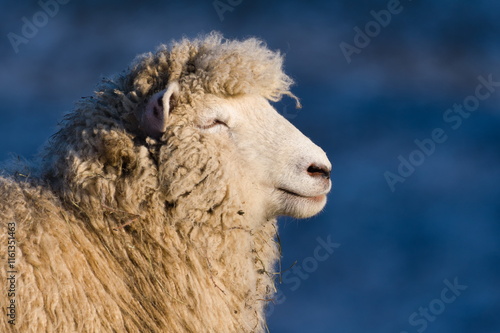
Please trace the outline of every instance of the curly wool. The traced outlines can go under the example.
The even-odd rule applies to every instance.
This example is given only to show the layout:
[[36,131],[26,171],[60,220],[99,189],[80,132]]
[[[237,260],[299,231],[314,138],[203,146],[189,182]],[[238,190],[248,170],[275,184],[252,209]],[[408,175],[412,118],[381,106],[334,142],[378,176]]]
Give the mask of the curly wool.
[[160,46],[155,54],[145,54],[137,58],[133,67],[131,74],[134,78],[133,85],[135,92],[146,96],[153,90],[162,90],[165,81],[177,81],[188,86],[193,90],[199,90],[221,96],[233,96],[247,94],[253,94],[262,96],[271,101],[279,101],[284,94],[299,100],[288,90],[294,81],[282,71],[283,59],[279,52],[274,52],[268,49],[262,41],[252,38],[243,41],[225,40],[219,33],[213,33],[202,39],[190,40],[186,39],[172,44],[171,51],[164,45]]
[[[191,125],[194,118],[193,105],[206,94],[227,97],[254,93],[273,101],[279,100],[283,94],[294,96],[288,91],[292,81],[282,70],[282,55],[269,50],[260,40],[230,41],[215,33],[196,40],[183,40],[168,47],[162,45],[156,53],[139,56],[127,71],[111,79],[103,79],[95,95],[79,102],[75,111],[66,116],[59,131],[48,142],[40,159],[40,166],[30,178],[19,174],[0,178],[0,244],[7,244],[7,223],[16,222],[17,316],[15,325],[7,324],[5,315],[0,322],[1,331],[38,332],[261,332],[265,329],[264,307],[274,293],[274,266],[279,254],[275,239],[277,221],[257,219],[244,188],[245,170],[233,170],[225,165],[225,147],[204,141]],[[142,135],[138,118],[148,98],[174,80],[179,82],[180,93],[173,123],[161,139],[155,140]],[[0,246],[0,257],[7,258],[6,246]],[[5,309],[8,299],[1,296],[0,306]],[[0,277],[5,282],[7,272],[3,268]]]

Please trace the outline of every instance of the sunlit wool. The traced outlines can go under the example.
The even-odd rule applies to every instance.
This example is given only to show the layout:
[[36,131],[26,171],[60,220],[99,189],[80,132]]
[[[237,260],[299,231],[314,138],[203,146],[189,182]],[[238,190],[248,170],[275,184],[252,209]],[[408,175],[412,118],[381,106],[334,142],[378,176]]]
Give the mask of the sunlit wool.
[[[314,215],[322,209],[330,184],[302,173],[296,176],[298,168],[315,162],[330,167],[325,154],[276,112],[267,101],[278,101],[284,94],[294,97],[289,90],[292,80],[282,72],[282,55],[269,50],[260,40],[229,41],[214,33],[199,39],[182,41],[161,47],[153,54],[140,55],[127,71],[100,83],[94,96],[82,99],[60,125],[60,129],[49,141],[31,171],[0,176],[0,258],[6,258],[7,222],[16,222],[17,257],[16,325],[9,325],[4,315],[0,322],[0,332],[262,332],[265,328],[265,305],[274,295],[275,264],[278,257],[276,216],[283,214],[301,217]],[[165,127],[152,123],[145,112],[156,102],[164,107]],[[173,86],[162,101],[151,97]],[[0,280],[6,281],[6,269],[0,269]],[[1,296],[0,305],[5,309],[8,298]],[[151,128],[161,129],[156,136]]]

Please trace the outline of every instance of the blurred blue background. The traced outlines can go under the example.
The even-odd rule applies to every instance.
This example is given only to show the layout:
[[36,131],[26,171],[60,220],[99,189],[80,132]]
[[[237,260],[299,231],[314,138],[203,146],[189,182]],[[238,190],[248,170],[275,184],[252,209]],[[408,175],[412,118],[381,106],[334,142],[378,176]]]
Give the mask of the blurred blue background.
[[[58,12],[45,21],[40,4],[33,1],[0,1],[1,22],[0,77],[0,161],[6,161],[12,153],[30,158],[53,132],[58,121],[80,97],[90,95],[100,77],[122,71],[137,54],[153,50],[160,43],[217,29],[230,39],[257,36],[265,40],[269,47],[286,53],[286,71],[298,82],[292,91],[302,99],[303,109],[296,110],[292,99],[277,103],[277,110],[326,150],[333,164],[333,189],[324,213],[305,221],[282,218],[280,223],[283,252],[282,265],[286,272],[274,304],[269,307],[269,327],[271,332],[357,333],[444,332],[500,333],[500,146],[500,87],[478,88],[488,98],[473,99],[481,77],[500,83],[500,4],[496,1],[361,1],[261,1],[251,0],[191,1],[71,1],[59,6]],[[429,141],[435,128],[441,128],[446,138],[428,156],[417,152],[416,140]],[[449,122],[443,118],[449,108],[467,101],[476,111]],[[411,175],[397,175],[401,159],[417,163]],[[336,243],[333,253],[322,252],[321,260],[314,256],[323,241]],[[39,25],[38,31],[22,31],[23,17]],[[453,293],[445,281],[459,285]],[[388,172],[392,173],[393,189],[387,181]]]

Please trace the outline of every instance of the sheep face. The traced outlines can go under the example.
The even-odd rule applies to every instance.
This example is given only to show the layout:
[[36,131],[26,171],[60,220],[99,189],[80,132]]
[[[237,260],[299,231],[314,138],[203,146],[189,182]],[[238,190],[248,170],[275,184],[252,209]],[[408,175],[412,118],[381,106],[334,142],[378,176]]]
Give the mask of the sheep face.
[[307,217],[317,214],[326,204],[326,196],[331,186],[330,175],[331,165],[324,152],[283,117],[261,96],[247,96],[225,99],[212,96],[204,100],[196,121],[196,125],[205,137],[214,136],[214,140],[227,141],[233,148],[225,158],[241,170],[248,170],[242,175],[250,180],[250,189],[256,193],[267,193],[261,198],[269,216],[288,215],[299,218]]
[[[246,193],[249,199],[245,199],[247,205],[252,205],[254,211],[259,211],[267,218],[272,218],[282,214],[298,218],[310,217],[322,210],[326,203],[326,195],[331,187],[330,175],[331,165],[324,151],[316,145],[276,111],[265,98],[255,95],[246,95],[224,98],[208,94],[186,107],[173,108],[166,123],[168,128],[163,137],[170,147],[175,145],[172,136],[182,136],[196,142],[199,150],[207,152],[199,156],[206,156],[202,172],[194,172],[201,182],[205,179],[203,173],[209,169],[208,164],[214,165],[213,169],[222,170],[228,186],[236,187],[235,193]],[[151,105],[163,100],[165,110],[169,109],[168,101],[172,100],[171,96],[163,97],[156,95],[151,98]],[[165,162],[168,166],[176,165],[171,160],[175,154],[170,151],[167,155]],[[197,156],[198,165],[202,158]],[[189,147],[193,147],[193,142],[189,142]]]

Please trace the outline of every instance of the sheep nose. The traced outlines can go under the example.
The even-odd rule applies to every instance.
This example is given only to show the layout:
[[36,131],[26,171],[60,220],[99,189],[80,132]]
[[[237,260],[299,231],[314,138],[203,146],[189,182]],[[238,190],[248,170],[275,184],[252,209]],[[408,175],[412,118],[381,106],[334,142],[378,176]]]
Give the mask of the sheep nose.
[[330,172],[331,172],[330,168],[324,165],[319,164],[321,165],[315,164],[313,163],[308,167],[307,172],[311,177],[321,177],[325,179],[330,179]]

